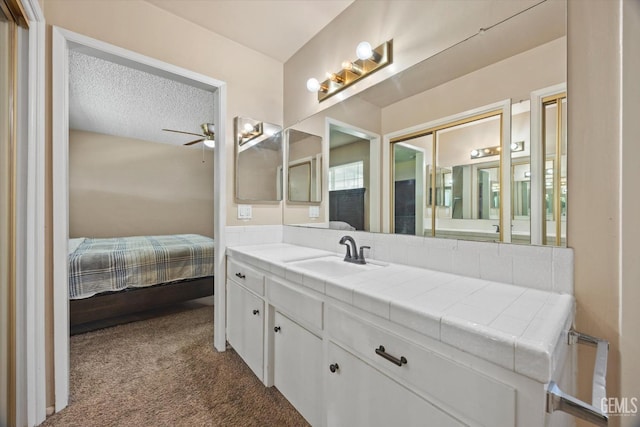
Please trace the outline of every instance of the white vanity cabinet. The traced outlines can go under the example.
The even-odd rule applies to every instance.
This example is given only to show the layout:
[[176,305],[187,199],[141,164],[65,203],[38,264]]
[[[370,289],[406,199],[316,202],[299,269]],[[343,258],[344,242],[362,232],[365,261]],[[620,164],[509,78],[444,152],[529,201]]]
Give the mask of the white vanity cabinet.
[[443,412],[430,403],[331,341],[329,345],[329,357],[330,365],[326,368],[330,373],[327,380],[327,425],[336,427],[371,426],[436,426],[441,427],[465,425]]
[[283,394],[311,425],[320,425],[322,416],[321,373],[323,359],[322,354],[322,339],[296,323],[276,310],[274,325],[274,353],[273,362],[274,386]]
[[[395,419],[398,425],[425,425],[425,420],[430,420],[427,425],[479,425],[497,427],[509,427],[515,425],[516,392],[513,388],[448,359],[377,325],[329,304],[327,311],[327,335],[330,341],[327,402],[329,414],[328,425],[353,425],[382,426]],[[367,421],[354,424],[343,424],[343,420],[362,417],[353,406],[374,408],[382,414]],[[347,386],[350,390],[343,397],[353,395],[354,403],[337,402],[333,400],[341,399],[339,388]],[[397,413],[397,417],[390,417],[389,413]]]
[[[366,294],[367,286],[360,285],[357,296],[349,283],[369,283],[352,280],[354,275],[341,278],[331,271],[333,279],[323,281],[320,273],[310,274],[281,259],[285,255],[297,255],[297,246],[268,247],[275,255],[261,249],[230,250],[227,267],[227,330],[229,342],[266,386],[275,386],[312,426],[439,426],[542,427],[571,426],[573,420],[561,412],[547,413],[547,373],[562,387],[571,383],[572,373],[566,332],[571,324],[571,298],[531,291],[532,298],[517,306],[526,308],[542,297],[554,302],[536,305],[545,316],[554,319],[552,328],[539,327],[531,337],[556,346],[546,347],[536,341],[526,347],[527,341],[517,342],[510,336],[436,312],[414,311],[398,319],[389,314],[393,303],[375,294],[374,284],[370,295]],[[507,297],[513,289],[494,285],[494,295]],[[402,276],[404,266],[393,267],[394,274],[385,277]],[[366,279],[382,274],[373,269]],[[316,255],[327,264],[326,255]],[[532,322],[531,327],[549,324]],[[435,334],[431,326],[434,322],[437,328]]]
[[284,281],[268,279],[266,288],[268,300],[275,310],[273,329],[273,384],[283,394],[311,425],[322,425],[322,376],[323,350],[321,333],[323,302],[311,295],[297,290]]
[[253,291],[263,292],[264,276],[244,265],[229,261],[228,270],[229,274],[226,282],[227,286],[227,340],[260,380],[264,379],[264,350],[265,304],[263,299],[244,286],[248,283]]

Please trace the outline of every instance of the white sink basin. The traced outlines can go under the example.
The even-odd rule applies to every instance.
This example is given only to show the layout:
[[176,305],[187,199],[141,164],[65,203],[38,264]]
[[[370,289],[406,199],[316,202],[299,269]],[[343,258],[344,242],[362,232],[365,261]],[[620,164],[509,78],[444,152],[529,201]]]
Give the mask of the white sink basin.
[[343,257],[333,256],[326,257],[323,257],[287,263],[295,268],[321,274],[321,275],[329,277],[341,276],[359,273],[385,267],[385,265],[375,263],[367,262],[367,264],[357,264],[344,261]]

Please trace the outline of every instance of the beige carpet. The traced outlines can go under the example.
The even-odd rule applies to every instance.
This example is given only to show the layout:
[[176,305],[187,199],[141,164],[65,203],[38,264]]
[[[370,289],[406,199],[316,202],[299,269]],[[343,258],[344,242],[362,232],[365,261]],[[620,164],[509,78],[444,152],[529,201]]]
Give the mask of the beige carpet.
[[307,426],[305,421],[276,389],[264,387],[232,349],[219,354],[212,347],[213,323],[213,307],[209,306],[92,332],[71,337],[71,387],[70,406],[48,418],[43,426]]

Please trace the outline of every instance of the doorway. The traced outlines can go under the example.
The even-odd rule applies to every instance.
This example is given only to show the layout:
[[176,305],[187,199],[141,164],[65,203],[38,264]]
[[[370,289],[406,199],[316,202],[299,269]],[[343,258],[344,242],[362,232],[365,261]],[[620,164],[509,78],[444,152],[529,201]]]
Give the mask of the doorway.
[[323,156],[329,160],[325,162],[323,174],[328,182],[322,183],[325,190],[325,200],[330,201],[326,205],[326,216],[331,222],[348,224],[355,229],[373,232],[380,232],[380,174],[379,170],[380,152],[380,136],[374,133],[327,117],[326,122],[326,139],[328,143],[323,146],[324,152]]
[[[68,283],[69,193],[68,182],[69,170],[69,55],[71,50],[91,51],[93,55],[146,72],[214,92],[214,122],[217,128],[216,137],[216,150],[214,158],[214,220],[215,254],[223,254],[225,217],[221,205],[225,197],[224,179],[226,172],[225,162],[226,106],[226,86],[224,82],[75,33],[53,26],[52,76],[53,80],[52,108],[53,112],[53,164],[52,168],[53,186],[53,356],[55,391],[55,407],[57,412],[67,406],[69,395],[69,348]],[[215,306],[224,308],[224,287],[222,277],[224,273],[223,257],[215,256],[214,283]],[[216,310],[214,345],[219,350],[224,350],[224,309]]]

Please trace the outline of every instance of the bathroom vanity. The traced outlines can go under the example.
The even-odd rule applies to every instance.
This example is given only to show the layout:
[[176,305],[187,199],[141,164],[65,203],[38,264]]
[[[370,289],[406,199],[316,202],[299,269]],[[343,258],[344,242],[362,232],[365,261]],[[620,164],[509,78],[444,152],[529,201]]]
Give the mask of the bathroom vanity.
[[334,252],[284,243],[227,247],[227,338],[229,343],[266,386],[275,386],[313,426],[401,425],[440,426],[482,425],[487,426],[561,426],[573,424],[573,418],[561,412],[547,414],[547,386],[552,381],[572,391],[572,353],[568,337],[574,315],[574,300],[572,296],[409,266],[372,260],[363,265],[348,263]]

